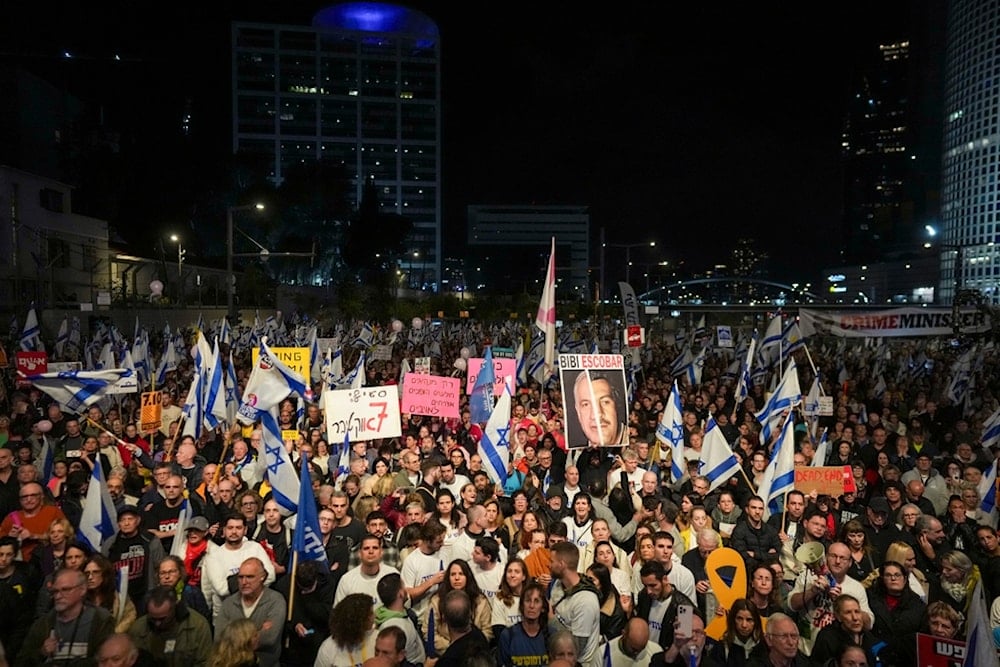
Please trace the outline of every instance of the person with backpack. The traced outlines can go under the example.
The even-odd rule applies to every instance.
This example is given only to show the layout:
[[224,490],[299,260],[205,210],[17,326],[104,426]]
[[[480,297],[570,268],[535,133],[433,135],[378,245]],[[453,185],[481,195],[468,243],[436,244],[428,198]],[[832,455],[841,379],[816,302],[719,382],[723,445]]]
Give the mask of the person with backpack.
[[375,609],[375,625],[379,631],[387,627],[397,627],[406,635],[406,642],[404,651],[406,661],[418,665],[423,664],[427,658],[423,638],[423,632],[416,614],[406,606],[408,596],[401,576],[395,572],[382,576],[377,585],[377,594],[382,604]]
[[551,623],[553,631],[564,630],[571,632],[576,642],[579,662],[584,667],[599,667],[602,663],[602,655],[599,649],[601,640],[599,595],[593,583],[577,571],[580,553],[576,545],[569,542],[561,542],[551,546],[552,556],[550,571],[554,583],[550,592]]

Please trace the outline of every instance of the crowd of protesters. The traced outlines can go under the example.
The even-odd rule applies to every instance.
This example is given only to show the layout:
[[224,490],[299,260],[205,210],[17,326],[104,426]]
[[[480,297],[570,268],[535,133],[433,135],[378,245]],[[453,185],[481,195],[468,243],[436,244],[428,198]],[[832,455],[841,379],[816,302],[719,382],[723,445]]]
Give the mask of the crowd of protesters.
[[[162,422],[152,433],[141,432],[136,396],[103,401],[82,415],[68,414],[37,389],[8,387],[9,416],[0,416],[0,545],[0,640],[9,664],[342,667],[400,665],[585,665],[914,665],[918,633],[963,641],[977,583],[984,587],[993,630],[1000,626],[1000,552],[995,515],[981,510],[980,483],[1000,448],[981,446],[983,424],[999,406],[988,383],[997,360],[991,348],[981,350],[980,385],[962,406],[944,400],[949,350],[927,349],[923,358],[940,360],[916,373],[903,362],[913,349],[897,348],[894,380],[878,391],[872,369],[879,351],[828,344],[800,361],[802,387],[810,386],[814,358],[834,400],[834,414],[820,418],[817,431],[795,410],[796,465],[813,465],[820,433],[827,434],[826,465],[851,466],[856,490],[836,496],[788,492],[780,511],[769,513],[757,490],[775,442],[761,443],[756,412],[764,407],[765,384],[737,404],[725,356],[709,357],[697,386],[681,385],[685,460],[681,479],[671,476],[670,450],[655,435],[674,382],[669,364],[678,352],[671,344],[653,345],[636,379],[621,446],[578,448],[567,442],[559,381],[519,385],[510,414],[508,478],[491,481],[477,446],[484,432],[464,404],[460,420],[404,414],[400,438],[352,443],[348,472],[338,471],[337,443],[328,443],[321,401],[307,404],[301,415],[294,395],[280,405],[279,427],[299,434],[285,445],[298,468],[306,454],[326,561],[289,564],[295,524],[271,493],[260,425],[209,430],[199,439],[178,434],[182,401],[192,374],[191,360],[184,361],[163,386]],[[117,533],[98,546],[79,539],[93,467],[101,466],[117,515]],[[717,547],[734,548],[744,560],[748,590],[726,609],[711,584],[705,559]],[[722,431],[743,466],[719,487],[699,474],[699,456],[710,417]],[[395,384],[403,357],[420,355],[399,343],[392,361],[367,364],[365,384]],[[432,372],[449,375],[458,345],[446,345]],[[50,477],[45,476],[40,456],[47,441],[56,451]],[[705,628],[720,616],[726,627],[720,641],[705,637]],[[249,376],[249,355],[234,357],[241,388]],[[195,513],[178,535],[178,517],[185,504]],[[691,606],[690,626],[678,609]]]

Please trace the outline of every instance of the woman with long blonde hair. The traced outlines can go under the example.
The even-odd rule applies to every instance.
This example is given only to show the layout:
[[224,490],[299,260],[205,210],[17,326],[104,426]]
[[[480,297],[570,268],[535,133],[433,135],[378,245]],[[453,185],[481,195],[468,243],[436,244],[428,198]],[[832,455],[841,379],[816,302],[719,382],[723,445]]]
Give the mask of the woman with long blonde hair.
[[255,652],[259,639],[259,631],[254,621],[247,619],[239,619],[224,627],[216,638],[205,667],[256,667],[259,663]]

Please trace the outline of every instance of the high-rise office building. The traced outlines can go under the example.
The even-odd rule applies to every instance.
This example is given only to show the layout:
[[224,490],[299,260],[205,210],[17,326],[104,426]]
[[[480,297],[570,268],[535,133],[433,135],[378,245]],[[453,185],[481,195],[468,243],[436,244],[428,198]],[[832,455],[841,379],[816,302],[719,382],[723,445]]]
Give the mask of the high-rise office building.
[[939,289],[942,302],[952,302],[957,290],[975,290],[991,303],[1000,303],[1000,258],[998,210],[1000,206],[1000,186],[997,181],[1000,158],[1000,63],[996,55],[1000,32],[1000,0],[955,0],[948,4],[944,135],[942,163],[941,240],[941,280]]
[[863,40],[852,79],[842,141],[845,186],[844,197],[845,242],[842,257],[845,263],[896,258],[922,251],[925,225],[936,222],[939,208],[944,24],[943,3],[914,0],[893,9],[893,19]]
[[[366,179],[373,178],[383,210],[408,217],[414,225],[399,269],[410,276],[419,275],[420,289],[437,290],[440,284],[442,210],[440,188],[441,159],[440,42],[437,24],[420,12],[388,3],[354,2],[330,6],[316,13],[310,26],[234,22],[233,27],[233,150],[263,155],[270,166],[269,177],[278,185],[291,165],[319,161],[342,168],[354,185],[350,203],[356,208]],[[325,243],[340,243],[340,239],[330,238]]]

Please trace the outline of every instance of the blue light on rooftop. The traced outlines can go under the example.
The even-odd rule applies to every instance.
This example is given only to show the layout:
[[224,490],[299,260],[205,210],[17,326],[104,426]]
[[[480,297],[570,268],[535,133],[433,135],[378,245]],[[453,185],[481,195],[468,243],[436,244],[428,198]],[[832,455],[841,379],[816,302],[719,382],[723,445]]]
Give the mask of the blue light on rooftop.
[[317,30],[328,29],[352,30],[372,32],[404,34],[436,41],[439,34],[437,26],[432,19],[419,11],[393,4],[376,2],[348,2],[327,7],[314,14],[312,24]]

